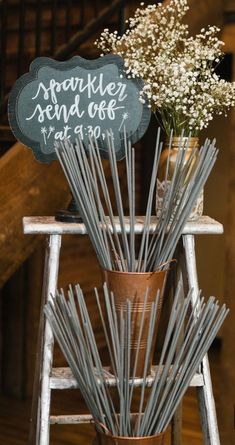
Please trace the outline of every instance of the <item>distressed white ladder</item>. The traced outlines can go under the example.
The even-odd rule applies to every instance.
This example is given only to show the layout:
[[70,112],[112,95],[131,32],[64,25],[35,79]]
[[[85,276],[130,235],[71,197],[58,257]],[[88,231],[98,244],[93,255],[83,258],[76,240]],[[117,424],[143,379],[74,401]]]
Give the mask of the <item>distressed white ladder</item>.
[[[30,437],[29,445],[49,445],[50,438],[50,424],[81,423],[92,423],[91,415],[74,415],[54,416],[50,415],[51,389],[67,389],[78,388],[69,368],[52,368],[54,339],[48,322],[44,320],[42,311],[40,323],[39,341],[36,367]],[[58,222],[52,217],[24,217],[23,222],[24,234],[42,234],[47,235],[47,246],[45,262],[43,289],[42,309],[45,303],[56,290],[59,266],[60,251],[62,235],[67,234],[73,234],[82,235],[87,233],[84,224]],[[216,414],[208,359],[207,354],[203,360],[199,371],[191,381],[191,385],[197,388],[202,429],[203,433],[204,445],[220,445]],[[223,226],[206,215],[195,221],[190,221],[185,225],[182,236],[183,242],[183,250],[186,268],[188,287],[193,289],[193,304],[196,305],[196,299],[199,288],[198,284],[194,240],[194,235],[213,234],[223,234]],[[172,445],[181,445],[181,410],[177,411],[172,424]],[[136,234],[141,233],[143,229],[143,217],[138,217],[136,222],[135,229]],[[153,379],[154,366],[148,380],[150,385]],[[155,224],[153,219],[150,231],[154,229]],[[128,219],[126,223],[127,233],[129,229]],[[140,378],[135,385],[141,385]],[[117,232],[121,228],[117,225]]]

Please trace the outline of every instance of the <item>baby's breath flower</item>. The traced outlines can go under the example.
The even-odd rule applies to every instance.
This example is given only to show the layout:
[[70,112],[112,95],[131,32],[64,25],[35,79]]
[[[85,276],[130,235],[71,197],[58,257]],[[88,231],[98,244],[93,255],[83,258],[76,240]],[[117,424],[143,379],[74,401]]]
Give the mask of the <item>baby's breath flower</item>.
[[123,36],[118,36],[116,31],[112,32],[105,28],[96,44],[105,54],[112,53],[120,55],[124,59],[126,72],[129,77],[140,77],[145,81],[145,85],[140,94],[140,102],[145,103],[147,99],[153,111],[159,113],[164,127],[167,133],[173,128],[176,134],[180,134],[183,128],[194,135],[203,128],[207,127],[215,114],[225,113],[230,107],[235,105],[235,83],[230,83],[220,78],[214,71],[214,66],[219,63],[223,55],[222,50],[223,42],[217,36],[220,29],[215,26],[201,29],[200,33],[193,37],[188,37],[188,25],[181,23],[188,9],[187,0],[172,0],[165,8],[162,4],[145,6],[143,2],[135,12],[134,17],[128,20],[129,27]]

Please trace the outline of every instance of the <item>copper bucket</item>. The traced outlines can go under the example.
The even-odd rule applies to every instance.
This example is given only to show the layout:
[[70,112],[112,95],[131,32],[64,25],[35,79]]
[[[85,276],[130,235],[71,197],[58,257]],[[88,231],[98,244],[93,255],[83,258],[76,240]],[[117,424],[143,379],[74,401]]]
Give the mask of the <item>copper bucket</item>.
[[134,445],[142,445],[140,444],[149,445],[164,445],[164,439],[165,433],[163,433],[151,436],[141,437],[130,437],[116,436],[112,436],[112,435],[99,432],[97,432],[98,444],[101,445]]
[[103,276],[104,280],[107,284],[109,291],[113,292],[115,304],[118,313],[121,308],[126,309],[126,302],[127,298],[132,304],[131,315],[132,324],[131,333],[131,342],[130,365],[131,370],[133,370],[136,357],[136,353],[138,342],[139,332],[145,300],[146,290],[148,287],[148,297],[145,309],[145,316],[137,361],[137,365],[135,375],[134,377],[142,377],[143,375],[149,325],[151,307],[151,303],[156,301],[156,297],[158,290],[160,291],[158,305],[155,331],[152,340],[151,350],[149,358],[148,370],[149,372],[152,364],[154,349],[160,316],[162,305],[163,294],[166,280],[167,270],[161,271],[139,273],[131,272],[125,272],[109,270],[103,270]]

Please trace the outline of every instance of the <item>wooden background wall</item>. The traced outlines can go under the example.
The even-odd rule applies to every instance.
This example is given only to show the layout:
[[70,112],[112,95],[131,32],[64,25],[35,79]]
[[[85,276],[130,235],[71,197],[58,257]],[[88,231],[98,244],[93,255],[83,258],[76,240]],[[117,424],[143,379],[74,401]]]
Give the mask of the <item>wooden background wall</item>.
[[[38,164],[32,160],[32,153],[18,144],[13,150],[0,159],[0,205],[2,213],[0,231],[0,245],[4,250],[3,260],[5,277],[3,281],[13,273],[15,267],[11,260],[15,255],[21,261],[34,251],[24,265],[19,267],[1,290],[2,338],[0,348],[2,352],[2,386],[4,393],[16,397],[31,397],[32,387],[43,269],[44,241],[40,241],[35,251],[35,239],[23,236],[21,219],[22,215],[43,214],[45,207],[51,213],[68,201],[68,194],[66,185],[59,173],[52,187],[55,191],[54,198],[44,206],[38,207],[38,202],[42,195],[46,202],[48,195],[43,183],[44,176],[52,177],[56,165],[49,167]],[[220,150],[219,160],[205,190],[205,205],[206,213],[222,222],[225,227],[225,235],[221,237],[204,237],[197,241],[200,284],[205,294],[216,294],[231,307],[230,317],[221,333],[223,340],[222,358],[218,373],[221,377],[217,382],[216,392],[219,396],[218,411],[223,445],[234,444],[233,412],[235,400],[235,337],[234,333],[235,319],[234,279],[235,275],[235,204],[234,200],[235,168],[235,149],[234,138],[235,118],[233,112],[228,119],[217,119],[203,135],[216,136]],[[100,271],[89,241],[86,237],[66,237],[63,244],[61,261],[59,285],[64,286],[71,282],[80,282],[92,312],[92,287],[100,282]],[[235,2],[218,0],[191,0],[191,10],[188,19],[192,24],[192,32],[209,23],[222,25],[224,8],[228,11],[235,13]],[[151,164],[150,146],[153,136],[149,133],[143,141],[143,145],[137,147],[138,164],[139,204],[140,212],[143,208],[141,196],[145,194],[149,168]],[[226,51],[235,54],[235,28],[234,23],[224,26],[222,36],[226,43]],[[31,188],[25,185],[24,178],[32,168]],[[56,349],[56,364],[64,363],[63,359]],[[100,333],[95,313],[93,321],[97,326],[97,336]],[[14,163],[13,173],[9,176],[8,167]],[[41,184],[41,189],[35,187],[34,181]],[[19,196],[24,204],[19,206]],[[16,163],[15,152],[20,158]],[[25,158],[24,169],[20,164]],[[11,257],[4,256],[9,250]],[[100,346],[103,341],[100,335]],[[235,78],[233,66],[233,78]]]

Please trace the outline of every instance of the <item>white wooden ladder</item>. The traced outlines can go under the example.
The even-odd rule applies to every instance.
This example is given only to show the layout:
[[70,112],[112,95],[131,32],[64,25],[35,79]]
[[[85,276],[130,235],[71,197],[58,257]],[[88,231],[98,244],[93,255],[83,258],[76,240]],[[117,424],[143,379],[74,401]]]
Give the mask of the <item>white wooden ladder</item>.
[[[69,368],[52,368],[54,339],[48,322],[44,319],[42,311],[40,320],[39,341],[35,377],[31,425],[29,445],[49,445],[50,437],[50,424],[88,423],[92,422],[91,415],[74,415],[54,416],[50,414],[51,394],[51,389],[68,389],[77,388],[76,382]],[[42,309],[45,303],[56,290],[59,266],[60,251],[62,235],[67,234],[85,235],[86,231],[84,224],[66,223],[57,222],[53,217],[24,217],[23,222],[24,234],[43,234],[47,236],[47,245],[45,263],[43,288]],[[220,445],[216,414],[208,359],[207,354],[203,360],[199,371],[191,381],[191,386],[197,387],[201,424],[203,433],[204,445]],[[185,225],[182,237],[188,287],[193,289],[193,304],[195,304],[199,288],[198,284],[194,240],[194,235],[211,234],[223,234],[223,225],[204,215],[196,221],[189,222]],[[181,410],[177,411],[172,424],[172,445],[181,445]],[[135,227],[135,233],[141,233],[143,229],[143,218],[138,216]],[[155,224],[153,219],[150,231],[154,229]],[[153,377],[154,366],[150,377],[150,381]],[[127,219],[126,224],[127,233],[129,225]],[[117,231],[121,228],[116,223]]]

